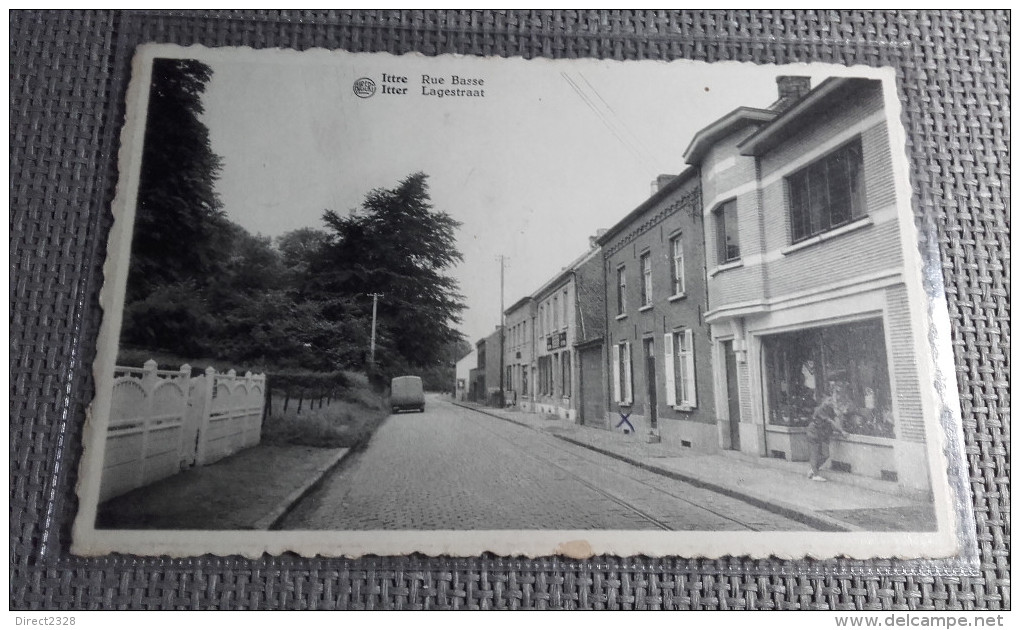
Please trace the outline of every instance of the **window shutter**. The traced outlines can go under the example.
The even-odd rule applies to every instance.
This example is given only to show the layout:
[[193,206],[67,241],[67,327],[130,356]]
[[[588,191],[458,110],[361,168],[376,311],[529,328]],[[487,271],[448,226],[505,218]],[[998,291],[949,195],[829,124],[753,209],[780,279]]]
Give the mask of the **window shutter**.
[[664,335],[664,365],[666,396],[666,401],[669,406],[676,406],[676,393],[674,363],[673,342],[673,336],[671,332]]
[[620,346],[615,343],[612,347],[612,365],[613,397],[614,401],[618,403],[621,401],[620,380]]
[[625,342],[625,351],[626,353],[624,366],[625,370],[625,380],[624,384],[626,390],[624,394],[626,402],[631,403],[633,402],[633,384],[631,342]]
[[685,339],[686,354],[685,358],[687,366],[687,383],[686,402],[692,407],[696,407],[697,403],[694,348],[693,329],[688,329],[684,331]]

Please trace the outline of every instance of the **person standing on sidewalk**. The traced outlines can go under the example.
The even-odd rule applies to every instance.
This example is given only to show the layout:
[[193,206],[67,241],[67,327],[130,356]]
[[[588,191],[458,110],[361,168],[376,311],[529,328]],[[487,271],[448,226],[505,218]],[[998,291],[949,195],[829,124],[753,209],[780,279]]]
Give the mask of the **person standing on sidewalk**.
[[810,462],[811,468],[808,474],[808,478],[813,481],[824,482],[828,480],[819,474],[821,468],[829,458],[830,454],[829,442],[836,435],[843,435],[842,422],[849,410],[848,398],[845,394],[843,384],[836,382],[830,382],[830,395],[825,398],[814,411],[812,419],[807,428],[807,438],[811,447]]

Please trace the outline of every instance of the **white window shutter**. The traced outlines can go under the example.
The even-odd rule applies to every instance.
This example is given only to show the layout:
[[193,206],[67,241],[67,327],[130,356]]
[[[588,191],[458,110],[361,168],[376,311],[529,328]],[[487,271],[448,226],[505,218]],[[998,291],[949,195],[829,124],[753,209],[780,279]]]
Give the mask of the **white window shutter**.
[[626,341],[625,346],[625,353],[626,353],[624,366],[625,370],[625,391],[624,396],[627,403],[633,403],[633,383],[632,362],[631,343]]
[[665,376],[666,398],[667,405],[672,406],[676,406],[676,392],[674,362],[673,343],[673,336],[671,332],[664,335],[664,370]]
[[697,407],[697,402],[694,343],[693,336],[693,329],[688,329],[684,331],[685,339],[686,355],[685,359],[687,363],[687,390],[686,394],[687,402],[691,407]]
[[614,401],[618,403],[621,402],[620,379],[620,346],[616,344],[612,344],[612,367],[613,395]]

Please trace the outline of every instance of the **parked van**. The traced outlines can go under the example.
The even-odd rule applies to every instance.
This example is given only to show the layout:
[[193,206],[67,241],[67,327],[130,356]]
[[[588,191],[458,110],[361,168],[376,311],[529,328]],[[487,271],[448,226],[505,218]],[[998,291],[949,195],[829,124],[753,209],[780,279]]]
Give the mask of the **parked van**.
[[405,409],[416,409],[423,413],[425,409],[425,400],[423,387],[421,378],[417,376],[403,376],[393,378],[391,382],[390,400],[393,413]]

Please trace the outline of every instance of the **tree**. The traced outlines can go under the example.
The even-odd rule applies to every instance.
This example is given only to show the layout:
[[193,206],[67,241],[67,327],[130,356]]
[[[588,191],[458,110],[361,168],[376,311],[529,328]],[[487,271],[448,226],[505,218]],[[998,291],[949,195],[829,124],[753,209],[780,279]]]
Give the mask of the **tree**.
[[139,186],[135,216],[131,266],[129,272],[127,302],[143,299],[158,288],[215,272],[223,257],[222,237],[226,222],[214,186],[221,167],[221,159],[212,151],[208,128],[200,119],[203,109],[201,97],[213,73],[210,67],[198,61],[186,59],[155,59],[153,63]]
[[[460,224],[446,213],[433,209],[427,187],[427,175],[419,172],[408,176],[394,189],[377,189],[368,193],[361,208],[346,217],[329,210],[323,215],[330,237],[310,267],[310,289],[320,295],[340,295],[359,298],[356,309],[363,316],[371,311],[371,293],[383,293],[378,309],[376,356],[380,366],[402,367],[423,367],[449,360],[448,344],[462,338],[454,326],[465,306],[456,281],[445,272],[463,258],[456,247],[456,230]],[[323,316],[332,319],[353,314],[332,311],[326,308]]]
[[320,229],[306,227],[290,231],[276,238],[275,243],[281,257],[281,262],[284,268],[287,283],[297,295],[303,295],[306,283],[309,279],[309,273],[314,262],[322,253],[322,249],[329,240],[328,234]]

